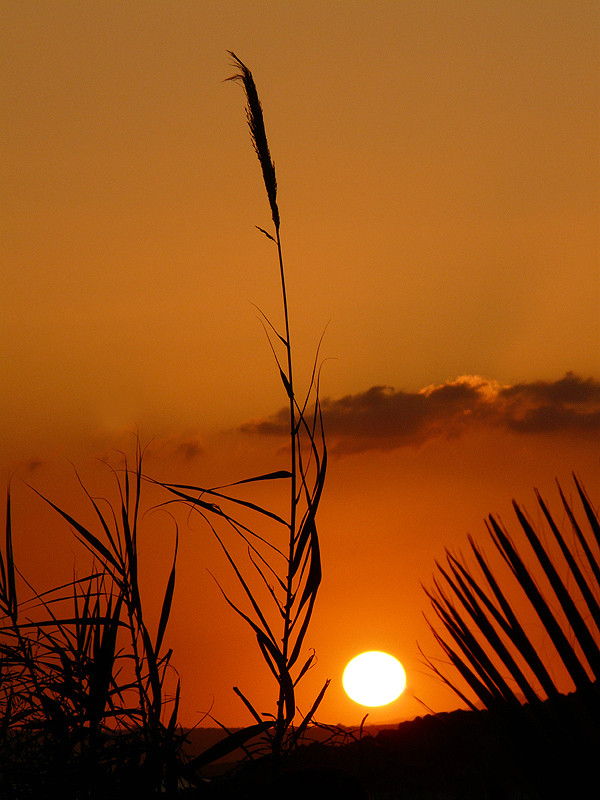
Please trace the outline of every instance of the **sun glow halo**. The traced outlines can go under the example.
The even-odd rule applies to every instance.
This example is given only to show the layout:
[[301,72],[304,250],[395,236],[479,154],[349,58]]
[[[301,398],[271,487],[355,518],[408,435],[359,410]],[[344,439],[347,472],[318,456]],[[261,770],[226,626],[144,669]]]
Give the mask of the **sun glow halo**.
[[368,651],[357,656],[349,662],[344,671],[342,682],[346,692],[351,699],[362,705],[372,707],[387,705],[399,697],[404,690],[406,683],[406,677],[404,669],[398,660],[389,654],[378,651]]

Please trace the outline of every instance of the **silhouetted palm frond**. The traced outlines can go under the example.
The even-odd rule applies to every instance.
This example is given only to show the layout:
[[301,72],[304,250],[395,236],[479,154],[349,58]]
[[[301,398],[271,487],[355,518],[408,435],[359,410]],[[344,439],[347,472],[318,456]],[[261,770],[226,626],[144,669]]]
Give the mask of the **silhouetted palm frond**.
[[[460,681],[431,659],[427,659],[428,665],[473,709],[479,704],[487,708],[526,701],[533,704],[571,690],[586,690],[600,678],[600,524],[598,515],[580,481],[574,476],[577,497],[585,515],[579,521],[574,502],[567,499],[559,485],[559,494],[571,535],[562,532],[544,500],[536,490],[537,502],[551,535],[547,535],[531,521],[522,507],[514,500],[513,507],[526,542],[518,547],[495,515],[489,515],[486,525],[494,546],[509,569],[507,578],[495,576],[480,547],[468,537],[478,570],[470,568],[466,561],[446,551],[447,567],[438,566],[441,577],[434,580],[434,589],[426,591],[439,622],[430,625],[449,662],[474,694],[475,699],[468,699]],[[562,670],[568,683],[556,677]]]

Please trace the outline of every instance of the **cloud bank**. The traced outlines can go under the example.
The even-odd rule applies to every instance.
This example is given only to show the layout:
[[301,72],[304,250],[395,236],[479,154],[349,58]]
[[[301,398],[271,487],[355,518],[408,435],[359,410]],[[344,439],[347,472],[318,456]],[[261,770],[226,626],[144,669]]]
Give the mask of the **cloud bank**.
[[[372,450],[389,450],[407,446],[417,446],[437,437],[451,438],[460,436],[478,427],[495,428],[522,435],[568,432],[600,433],[600,382],[592,378],[584,379],[569,371],[563,378],[555,381],[537,381],[506,385],[477,376],[465,375],[439,385],[431,385],[417,392],[397,391],[387,386],[374,386],[365,391],[335,400],[324,398],[322,405],[326,434],[332,451],[339,454]],[[270,418],[247,423],[240,428],[247,434],[277,436],[286,434],[288,409],[282,409]]]

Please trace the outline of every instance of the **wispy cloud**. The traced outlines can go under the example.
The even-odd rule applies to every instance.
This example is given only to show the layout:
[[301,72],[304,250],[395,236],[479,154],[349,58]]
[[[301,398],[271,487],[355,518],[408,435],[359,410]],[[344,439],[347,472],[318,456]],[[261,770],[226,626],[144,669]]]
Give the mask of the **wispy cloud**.
[[178,461],[186,462],[190,462],[205,454],[205,449],[203,444],[197,435],[190,434],[172,437],[165,437],[152,440],[151,444],[150,453],[154,455],[158,454],[171,457]]
[[[340,454],[370,450],[388,450],[406,446],[417,446],[437,437],[457,437],[479,426],[491,427],[525,435],[562,432],[600,432],[600,382],[592,378],[584,379],[569,371],[564,377],[555,381],[537,381],[508,385],[477,376],[465,375],[439,385],[431,385],[416,392],[398,391],[386,386],[375,386],[363,392],[333,400],[326,397],[322,403],[326,431],[332,450]],[[240,429],[248,434],[267,435],[281,435],[286,433],[287,412],[283,409],[268,419],[249,422]]]

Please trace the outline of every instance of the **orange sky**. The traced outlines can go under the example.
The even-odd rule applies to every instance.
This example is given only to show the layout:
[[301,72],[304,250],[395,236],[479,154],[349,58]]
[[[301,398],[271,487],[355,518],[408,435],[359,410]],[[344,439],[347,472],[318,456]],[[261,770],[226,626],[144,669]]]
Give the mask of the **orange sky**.
[[[154,440],[146,463],[151,474],[201,483],[221,483],[282,466],[276,414],[285,402],[253,302],[279,321],[279,282],[271,246],[253,227],[269,225],[269,210],[245,124],[243,92],[222,80],[233,73],[226,50],[233,49],[253,70],[261,94],[277,177],[299,379],[305,378],[324,327],[322,386],[332,459],[320,516],[324,579],[307,645],[316,647],[320,662],[307,680],[307,696],[328,677],[334,679],[319,716],[331,722],[358,722],[363,711],[342,696],[341,671],[348,658],[363,649],[386,648],[404,661],[409,689],[397,703],[371,718],[396,719],[421,713],[415,694],[436,711],[457,706],[455,699],[422,674],[415,642],[436,653],[421,614],[428,606],[423,590],[446,546],[464,548],[468,531],[485,541],[484,514],[494,510],[512,527],[510,500],[514,495],[533,511],[534,485],[555,501],[554,476],[566,483],[574,469],[599,503],[600,468],[600,225],[600,12],[596,2],[246,2],[6,3],[0,10],[3,141],[0,466],[80,509],[68,457],[103,487],[92,458],[109,454],[138,426],[143,441]],[[226,580],[227,568],[209,534],[197,525],[184,538],[172,638],[183,679],[185,719],[209,707],[227,725],[248,721],[230,686],[237,684],[268,707],[273,692],[250,635],[226,607],[206,569]],[[73,564],[68,534],[15,479],[22,569],[37,576],[63,547],[67,574]],[[148,522],[148,580],[169,563],[157,517]]]

